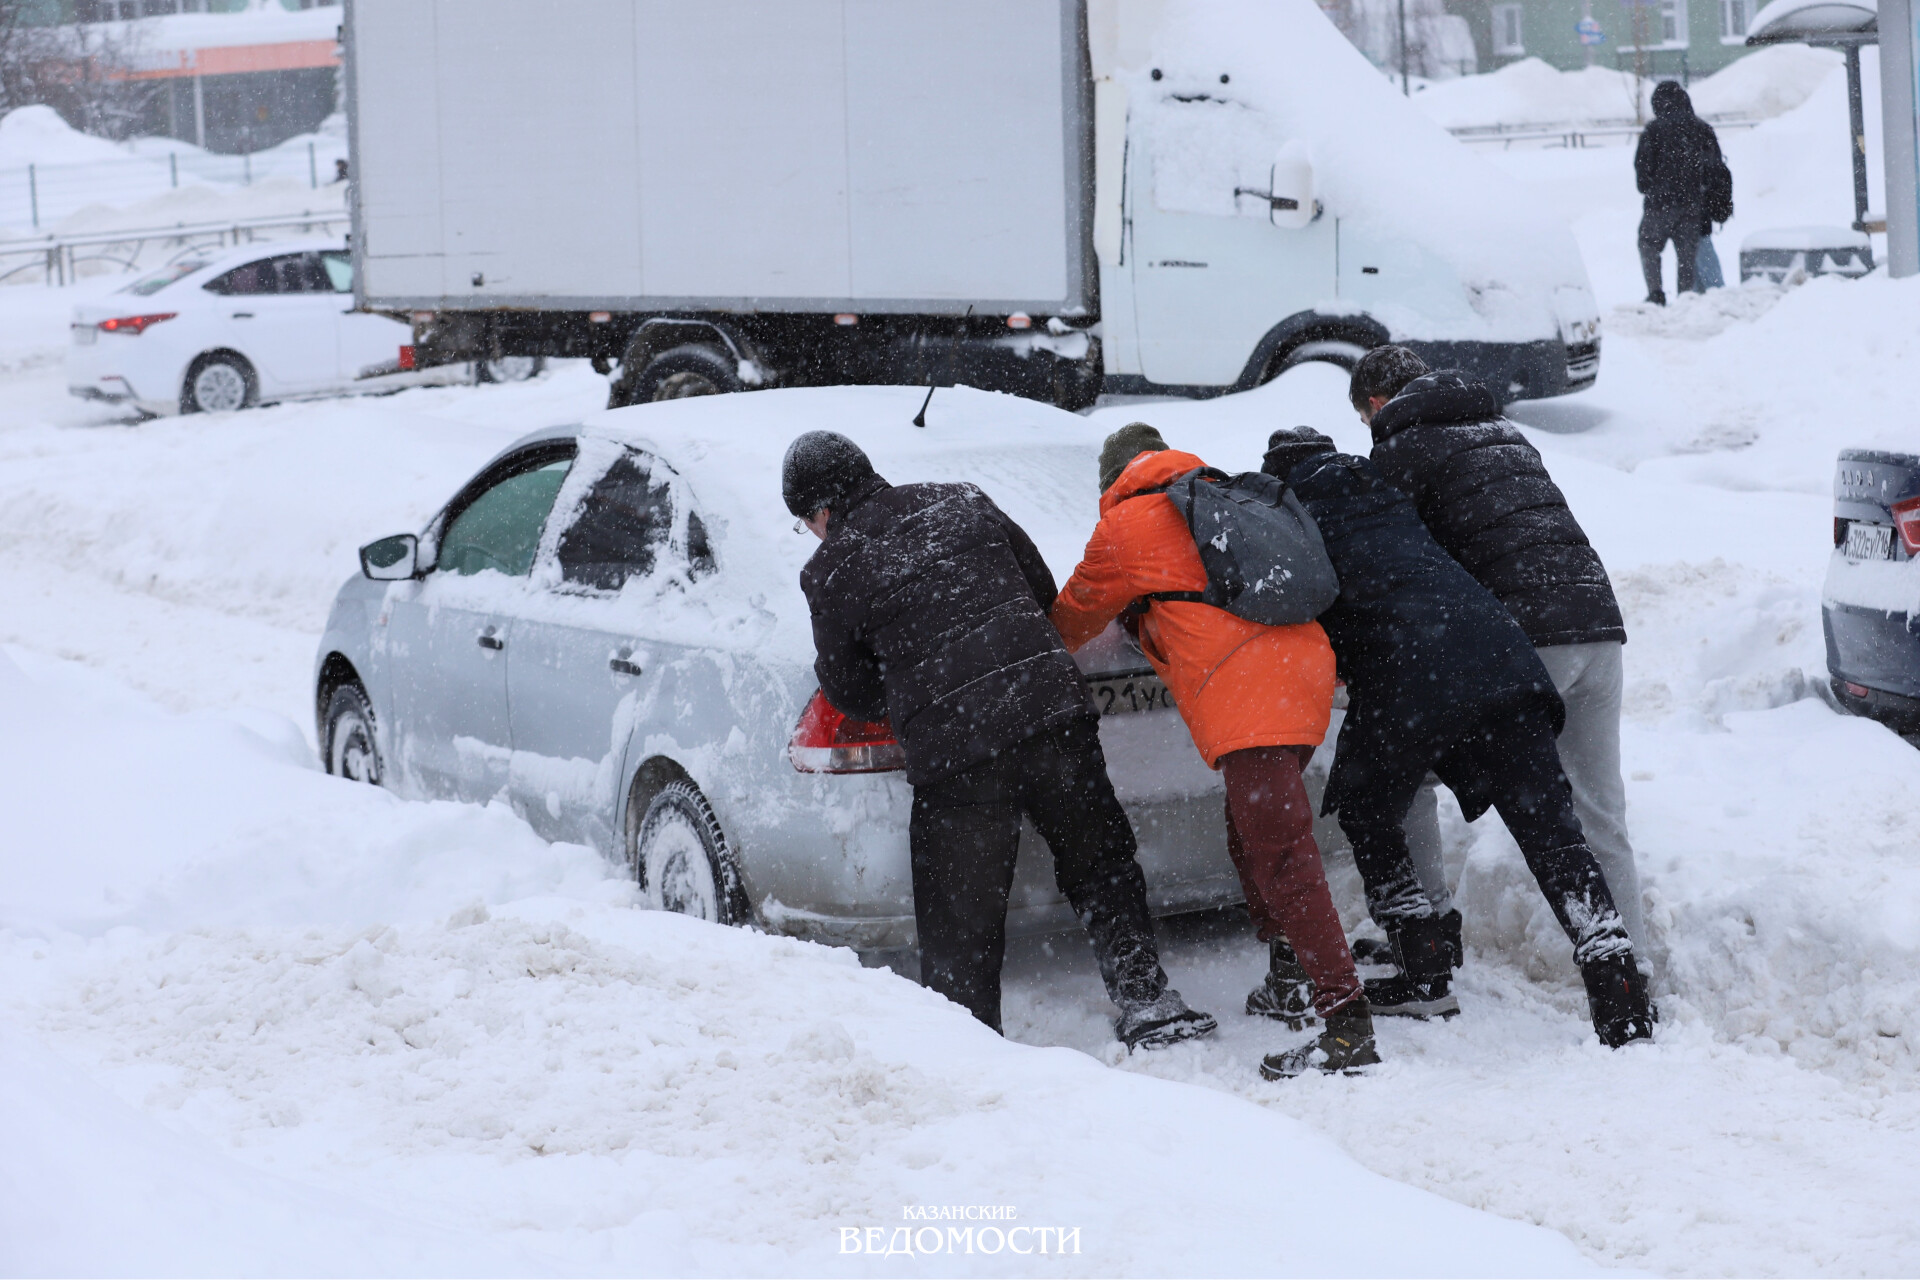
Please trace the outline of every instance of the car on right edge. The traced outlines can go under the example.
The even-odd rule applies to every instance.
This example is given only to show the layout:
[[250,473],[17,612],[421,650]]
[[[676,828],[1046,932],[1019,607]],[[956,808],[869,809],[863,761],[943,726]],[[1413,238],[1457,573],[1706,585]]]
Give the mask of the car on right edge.
[[1835,480],[1834,547],[1822,594],[1823,629],[1832,691],[1846,710],[1877,719],[1903,734],[1920,734],[1920,454],[1847,449],[1839,454]]

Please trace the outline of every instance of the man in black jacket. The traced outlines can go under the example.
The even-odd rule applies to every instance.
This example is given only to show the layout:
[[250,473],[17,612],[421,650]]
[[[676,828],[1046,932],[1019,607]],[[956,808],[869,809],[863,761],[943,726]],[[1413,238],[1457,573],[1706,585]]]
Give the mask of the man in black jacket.
[[1707,218],[1710,186],[1724,166],[1714,129],[1695,114],[1688,94],[1678,83],[1666,81],[1656,86],[1651,99],[1655,117],[1642,132],[1635,155],[1636,184],[1645,201],[1637,239],[1650,303],[1666,305],[1660,255],[1671,240],[1677,257],[1677,288],[1679,292],[1697,291],[1696,268],[1699,241]]
[[923,981],[999,1031],[1006,914],[1023,814],[1033,822],[1053,853],[1057,883],[1091,936],[1106,991],[1121,1011],[1114,1030],[1129,1047],[1158,1047],[1213,1031],[1214,1019],[1189,1009],[1161,971],[1132,829],[1108,778],[1092,699],[1047,612],[1057,595],[1051,572],[1027,534],[976,487],[965,484],[888,484],[857,445],[838,433],[815,431],[796,438],[784,458],[785,503],[823,542],[801,572],[816,641],[816,673],[826,698],[845,715],[865,721],[890,721],[903,749],[914,796],[910,822],[910,851]]
[[1374,435],[1372,460],[1386,481],[1411,497],[1434,539],[1507,607],[1535,647],[1567,710],[1557,746],[1585,838],[1602,868],[1641,962],[1650,959],[1637,867],[1626,824],[1626,797],[1620,762],[1623,620],[1605,568],[1535,449],[1503,415],[1493,392],[1452,372],[1429,373],[1414,352],[1383,346],[1363,357],[1352,374],[1350,399]]
[[1321,618],[1350,698],[1321,807],[1338,818],[1353,847],[1373,918],[1390,934],[1398,962],[1413,982],[1444,980],[1451,970],[1443,929],[1412,866],[1403,825],[1418,788],[1430,770],[1450,787],[1469,821],[1497,808],[1573,946],[1598,1036],[1611,1047],[1651,1036],[1649,995],[1605,878],[1583,838],[1553,742],[1564,712],[1547,671],[1510,612],[1434,541],[1408,498],[1385,482],[1368,460],[1337,453],[1328,438],[1307,428],[1273,432],[1262,470],[1285,481],[1314,518],[1341,584],[1340,595]]

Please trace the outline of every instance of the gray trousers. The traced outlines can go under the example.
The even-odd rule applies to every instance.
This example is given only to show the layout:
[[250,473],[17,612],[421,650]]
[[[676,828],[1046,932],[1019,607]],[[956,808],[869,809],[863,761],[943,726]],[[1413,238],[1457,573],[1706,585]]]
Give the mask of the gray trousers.
[[[1566,721],[1557,743],[1562,766],[1572,788],[1575,810],[1590,848],[1602,870],[1642,966],[1648,963],[1648,946],[1638,873],[1625,822],[1625,789],[1621,772],[1619,725],[1623,686],[1622,643],[1613,641],[1541,647],[1537,651],[1566,706]],[[1447,883],[1437,815],[1436,779],[1430,774],[1419,790],[1404,823],[1410,853],[1423,888],[1437,913],[1444,913],[1454,906]]]

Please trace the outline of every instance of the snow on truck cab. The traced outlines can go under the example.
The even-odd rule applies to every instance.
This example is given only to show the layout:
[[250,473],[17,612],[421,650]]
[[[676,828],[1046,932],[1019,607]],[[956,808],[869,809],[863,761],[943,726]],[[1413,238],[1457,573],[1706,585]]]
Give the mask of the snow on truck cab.
[[503,0],[348,0],[346,25],[359,305],[411,321],[419,365],[508,356],[587,357],[613,378],[610,405],[778,385],[964,383],[1080,408],[1104,392],[1204,396],[1253,387],[1306,360],[1349,366],[1364,349],[1393,340],[1490,383],[1507,400],[1564,394],[1593,384],[1599,367],[1599,317],[1572,234],[1539,201],[1412,108],[1307,0],[985,0],[960,7],[931,0],[735,0],[722,4],[595,0],[565,25]]

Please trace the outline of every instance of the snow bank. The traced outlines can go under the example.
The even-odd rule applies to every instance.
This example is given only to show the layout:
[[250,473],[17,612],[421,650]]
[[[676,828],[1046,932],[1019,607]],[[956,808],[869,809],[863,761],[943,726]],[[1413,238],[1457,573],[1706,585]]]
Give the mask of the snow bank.
[[[0,656],[0,808],[12,815],[0,921],[3,1007],[121,1095],[198,1139],[167,1133],[8,1032],[7,1168],[33,1172],[0,1201],[8,1271],[269,1273],[474,1271],[811,1273],[897,1269],[840,1254],[842,1227],[900,1229],[905,1206],[1012,1205],[1017,1226],[1080,1229],[1070,1272],[1587,1274],[1593,1271],[1560,1236],[1478,1213],[1373,1176],[1299,1124],[1222,1094],[1108,1070],[1084,1054],[1009,1045],[942,998],[840,951],[630,908],[632,890],[584,850],[545,845],[504,810],[410,803],[314,773],[290,737],[215,716],[165,717],[52,678],[35,681]],[[994,1249],[933,1264],[945,1274],[1004,1273]],[[1364,1230],[1380,1214],[1401,1230]]]
[[[1538,58],[1525,58],[1489,73],[1435,83],[1413,97],[1412,102],[1444,128],[1539,128],[1629,124],[1651,118],[1652,78],[1638,83],[1632,73],[1599,66],[1563,72]],[[1771,118],[1795,109],[1841,71],[1842,58],[1837,52],[1800,45],[1780,45],[1753,51],[1712,75],[1695,81],[1688,89],[1697,111],[1706,116],[1744,119]]]
[[0,117],[0,168],[23,167],[27,165],[61,165],[123,160],[130,154],[126,148],[110,140],[93,136],[72,128],[50,105],[31,105],[17,108]]

